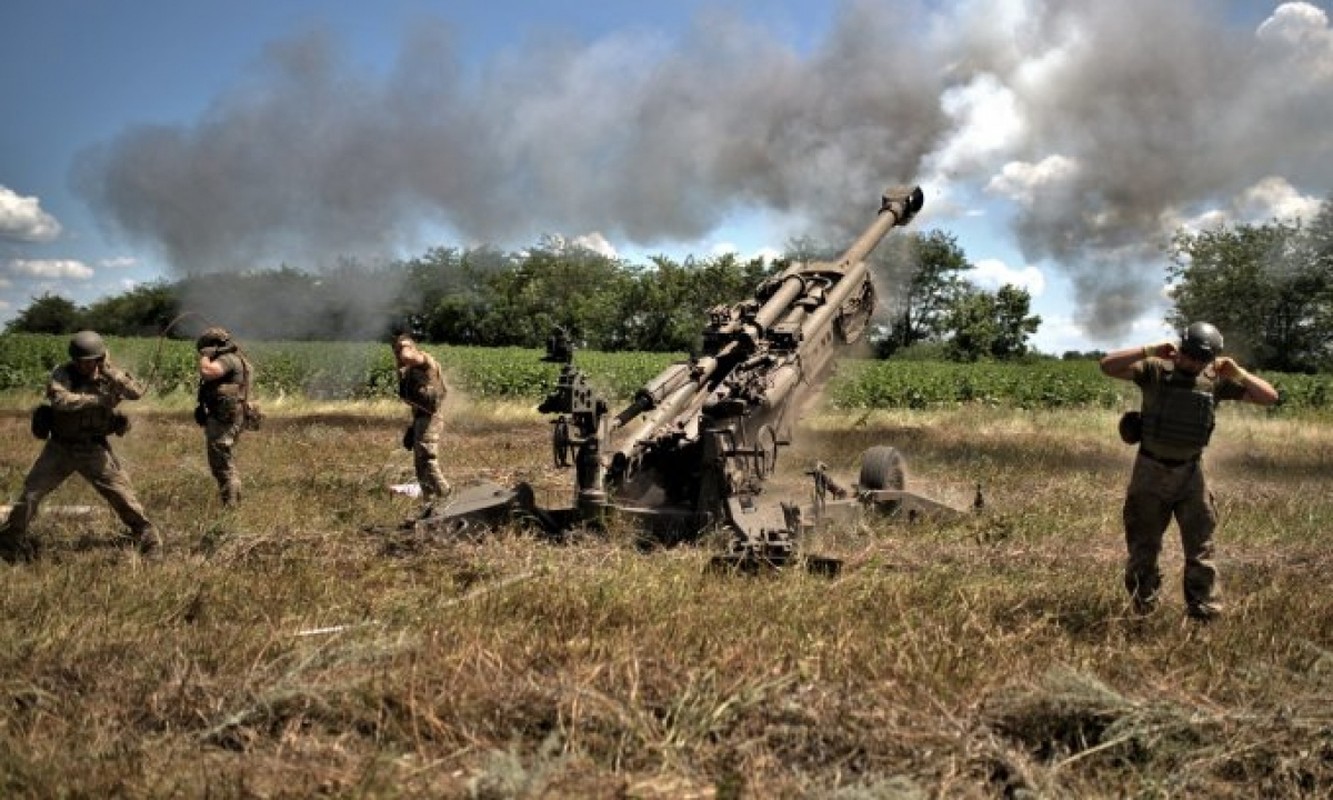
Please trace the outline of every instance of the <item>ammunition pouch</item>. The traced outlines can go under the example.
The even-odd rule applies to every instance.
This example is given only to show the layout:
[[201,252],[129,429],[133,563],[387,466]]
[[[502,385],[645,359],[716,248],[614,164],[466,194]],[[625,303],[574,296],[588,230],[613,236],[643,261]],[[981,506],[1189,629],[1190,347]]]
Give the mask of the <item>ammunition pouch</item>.
[[1138,411],[1127,411],[1120,418],[1118,425],[1119,436],[1124,443],[1130,445],[1138,444],[1142,440],[1143,426],[1142,414]]
[[113,432],[113,411],[108,407],[98,405],[71,411],[57,411],[52,409],[52,422],[50,432],[52,438],[68,442],[86,440],[98,437],[104,437]]
[[255,431],[259,430],[262,426],[264,415],[259,406],[246,400],[242,402],[243,411],[244,415],[243,426],[245,430]]
[[206,415],[215,419],[224,424],[230,424],[237,421],[241,417],[243,401],[241,397],[241,387],[233,382],[208,386],[205,391],[201,392],[201,402],[205,409]]
[[32,435],[36,438],[42,440],[48,439],[52,435],[54,413],[52,407],[46,403],[35,407],[32,413],[30,427]]

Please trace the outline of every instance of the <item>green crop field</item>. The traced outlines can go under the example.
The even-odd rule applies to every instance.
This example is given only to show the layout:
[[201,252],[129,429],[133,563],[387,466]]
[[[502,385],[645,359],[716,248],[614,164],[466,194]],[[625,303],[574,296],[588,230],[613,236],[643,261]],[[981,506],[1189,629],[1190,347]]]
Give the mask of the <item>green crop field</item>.
[[[1135,396],[1132,386],[1106,379],[1091,361],[1040,361],[1024,364],[846,360],[842,361],[827,390],[828,403],[840,409],[939,409],[975,405],[1026,409],[1111,408],[1128,404]],[[256,365],[259,396],[321,400],[362,400],[393,397],[395,385],[392,357],[386,344],[281,342],[249,344],[245,349]],[[451,386],[478,400],[538,402],[553,385],[561,367],[540,361],[541,352],[527,349],[427,346],[448,372]],[[112,358],[150,384],[158,397],[192,392],[195,384],[195,355],[190,342],[161,339],[110,339]],[[0,392],[17,389],[39,391],[53,367],[65,359],[66,336],[8,335],[0,337]],[[577,353],[577,364],[610,399],[626,400],[634,390],[684,354],[584,352]],[[1281,412],[1333,410],[1333,375],[1267,375],[1282,394]]]
[[[704,567],[723,542],[654,549],[617,525],[552,543],[517,529],[460,539],[395,528],[418,508],[389,487],[411,479],[411,456],[397,445],[407,411],[395,402],[386,345],[254,344],[268,419],[238,446],[245,500],[234,513],[220,509],[191,412],[194,368],[189,343],[113,339],[112,356],[155,387],[149,398],[125,405],[134,428],[112,443],[167,544],[162,559],[147,561],[117,544],[118,522],[90,487],[75,477],[51,496],[34,528],[44,547],[36,562],[0,566],[0,797],[917,798],[1323,797],[1333,794],[1333,532],[1333,435],[1321,376],[1272,376],[1287,398],[1276,411],[1226,405],[1206,460],[1222,520],[1217,544],[1227,615],[1207,627],[1184,619],[1177,535],[1169,531],[1163,557],[1166,600],[1152,616],[1134,617],[1123,593],[1120,506],[1133,455],[1114,435],[1117,415],[1134,397],[1087,362],[973,366],[848,361],[801,425],[764,495],[776,501],[809,499],[807,469],[819,462],[850,483],[867,446],[893,444],[907,459],[909,488],[962,507],[982,488],[985,510],[937,525],[871,517],[821,530],[800,545],[845,564],[835,579],[789,570],[754,577],[707,575]],[[452,484],[531,482],[543,504],[568,502],[570,473],[551,465],[549,423],[532,409],[558,371],[531,352],[435,347],[453,382],[440,458]],[[26,430],[45,373],[63,356],[63,337],[0,338],[0,500],[13,500],[41,447]],[[580,353],[578,361],[608,393],[622,399],[673,357]]]

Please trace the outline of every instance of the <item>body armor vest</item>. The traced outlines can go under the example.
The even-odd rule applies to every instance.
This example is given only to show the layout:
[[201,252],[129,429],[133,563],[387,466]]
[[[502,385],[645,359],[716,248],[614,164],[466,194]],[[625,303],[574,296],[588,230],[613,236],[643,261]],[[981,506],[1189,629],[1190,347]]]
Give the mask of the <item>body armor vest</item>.
[[398,390],[399,397],[412,406],[414,413],[430,415],[436,413],[444,396],[443,380],[437,363],[433,359],[429,359],[420,366],[414,366],[401,370],[399,379]]
[[218,358],[228,359],[230,368],[227,374],[217,379],[201,382],[198,394],[198,401],[205,407],[207,414],[224,423],[235,422],[248,395],[249,363],[241,356],[233,352],[222,355]]
[[1209,443],[1215,424],[1215,412],[1214,379],[1203,374],[1190,375],[1179,370],[1171,370],[1165,373],[1162,382],[1150,399],[1145,398],[1143,412],[1143,439],[1146,444],[1160,443],[1171,448],[1203,448]]
[[[74,410],[52,408],[51,415],[50,435],[57,440],[73,441],[78,440],[88,440],[107,436],[113,432],[113,410],[104,405],[90,405]],[[70,386],[75,392],[82,394],[100,394],[102,387],[98,380],[85,378],[72,368],[69,368]]]

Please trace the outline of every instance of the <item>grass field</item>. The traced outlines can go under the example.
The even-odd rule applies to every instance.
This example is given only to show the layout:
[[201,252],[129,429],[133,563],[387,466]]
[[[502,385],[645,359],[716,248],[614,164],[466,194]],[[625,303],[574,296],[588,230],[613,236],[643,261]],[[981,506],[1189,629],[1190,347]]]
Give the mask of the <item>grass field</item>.
[[[772,488],[802,493],[801,471],[819,459],[850,480],[867,445],[892,443],[908,457],[911,487],[965,505],[980,481],[990,510],[958,524],[933,527],[875,520],[821,533],[807,548],[846,561],[836,580],[791,571],[762,577],[705,576],[710,545],[642,552],[618,529],[555,546],[512,531],[471,542],[364,532],[363,525],[394,525],[416,509],[386,487],[410,478],[410,456],[396,446],[406,415],[390,402],[269,404],[266,427],[241,441],[244,505],[232,515],[219,510],[187,400],[130,403],[134,430],[113,442],[167,543],[164,559],[147,562],[111,542],[119,526],[104,504],[77,478],[52,495],[35,529],[46,546],[37,563],[0,567],[0,795],[7,797],[622,797],[665,798],[1312,797],[1333,794],[1333,492],[1333,425],[1227,407],[1207,459],[1223,520],[1218,541],[1227,617],[1204,628],[1182,618],[1179,544],[1170,532],[1163,565],[1168,601],[1150,618],[1133,618],[1119,583],[1123,551],[1119,509],[1133,454],[1114,437],[1115,410],[1026,411],[970,406],[954,410],[818,413],[807,419]],[[524,407],[474,403],[454,394],[442,457],[451,482],[531,480],[548,500],[559,501],[570,476],[549,466],[548,423]],[[26,395],[0,413],[0,489],[12,500],[40,447],[27,433]]]

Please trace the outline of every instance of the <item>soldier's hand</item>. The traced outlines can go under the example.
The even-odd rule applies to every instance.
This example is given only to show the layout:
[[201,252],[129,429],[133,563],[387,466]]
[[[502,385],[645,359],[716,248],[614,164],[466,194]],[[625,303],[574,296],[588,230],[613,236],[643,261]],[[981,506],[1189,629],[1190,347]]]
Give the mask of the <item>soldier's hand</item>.
[[1155,344],[1149,345],[1145,348],[1145,352],[1149,355],[1168,360],[1173,359],[1178,353],[1178,349],[1175,343],[1170,341],[1164,341]]

